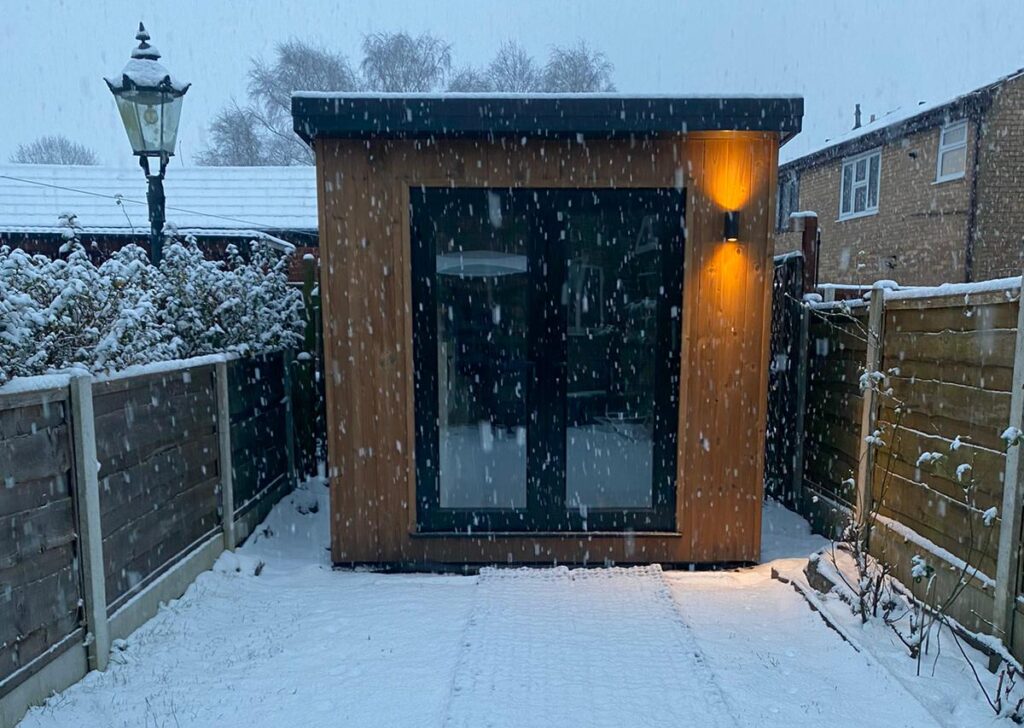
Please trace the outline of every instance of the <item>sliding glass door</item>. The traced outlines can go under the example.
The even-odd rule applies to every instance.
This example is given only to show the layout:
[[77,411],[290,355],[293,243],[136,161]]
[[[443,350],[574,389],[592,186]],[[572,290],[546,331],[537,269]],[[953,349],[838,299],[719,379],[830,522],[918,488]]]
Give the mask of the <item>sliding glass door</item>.
[[683,192],[675,190],[477,189],[421,188],[411,190],[417,489],[417,522],[422,531],[599,530],[673,530],[674,521],[683,234]]

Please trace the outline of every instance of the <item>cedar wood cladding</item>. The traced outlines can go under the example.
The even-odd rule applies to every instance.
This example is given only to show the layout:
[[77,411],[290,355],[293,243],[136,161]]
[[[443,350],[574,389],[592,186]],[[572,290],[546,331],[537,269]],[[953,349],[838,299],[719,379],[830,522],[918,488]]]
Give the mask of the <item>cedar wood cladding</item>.
[[[696,132],[643,139],[524,139],[501,137],[477,139],[315,139],[321,239],[330,472],[332,496],[332,557],[337,564],[386,563],[419,566],[442,563],[596,563],[752,561],[759,557],[774,199],[779,132]],[[479,536],[416,535],[409,188],[421,185],[521,187],[684,187],[688,196],[684,284],[677,534],[529,534]],[[723,205],[742,205],[740,244],[721,242]]]

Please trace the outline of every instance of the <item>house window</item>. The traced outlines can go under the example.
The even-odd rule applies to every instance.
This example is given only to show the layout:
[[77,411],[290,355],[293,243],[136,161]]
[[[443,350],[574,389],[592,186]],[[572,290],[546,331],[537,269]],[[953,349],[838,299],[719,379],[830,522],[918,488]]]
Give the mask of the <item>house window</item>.
[[799,175],[795,172],[786,172],[781,176],[778,195],[776,230],[780,232],[788,231],[790,215],[799,210]]
[[967,121],[959,121],[945,126],[941,131],[937,161],[936,183],[961,178],[965,175],[967,148]]
[[880,167],[880,150],[875,150],[843,161],[842,169],[842,184],[841,191],[840,220],[878,213]]

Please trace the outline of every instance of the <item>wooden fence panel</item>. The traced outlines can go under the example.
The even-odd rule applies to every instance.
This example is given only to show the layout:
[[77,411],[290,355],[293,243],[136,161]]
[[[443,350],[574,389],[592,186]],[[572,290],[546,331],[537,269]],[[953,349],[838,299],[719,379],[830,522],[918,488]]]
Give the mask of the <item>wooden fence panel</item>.
[[287,481],[290,461],[288,451],[286,393],[283,352],[268,355],[228,361],[228,376],[231,419],[231,442],[235,508],[238,514],[257,507],[263,511],[270,508],[263,498],[272,488]]
[[[898,521],[959,558],[976,565],[987,575],[994,576],[998,553],[999,518],[988,528],[981,517],[986,508],[1002,504],[1005,454],[1000,435],[1009,422],[1010,396],[1017,314],[1017,302],[952,305],[946,300],[919,299],[899,302],[887,311],[882,363],[892,395],[886,398],[879,418],[886,432],[886,446],[878,453],[873,489],[881,514]],[[962,481],[975,483],[974,506],[966,504]],[[934,464],[918,463],[925,452],[942,453],[942,459]]]
[[[1004,504],[1004,481],[1007,467],[1006,444],[1000,436],[1010,422],[1018,316],[1017,289],[1002,291],[921,297],[918,292],[885,300],[880,369],[886,376],[879,399],[877,427],[885,444],[875,454],[874,472],[864,478],[880,517],[870,537],[870,553],[892,565],[895,575],[916,593],[921,588],[908,577],[912,557],[918,553],[934,563],[940,590],[956,585],[965,561],[981,571],[977,578],[968,578],[965,594],[951,607],[951,616],[972,630],[992,631],[993,581],[1000,558],[1000,518],[985,526],[984,511]],[[819,531],[834,536],[854,506],[854,489],[842,485],[857,469],[862,433],[859,381],[866,359],[866,307],[854,305],[851,317],[838,308],[812,310],[809,344],[804,485],[808,495],[799,506]],[[1009,641],[1016,656],[1024,651],[1024,630],[1017,628]],[[963,481],[973,477],[973,504],[965,501]],[[924,452],[943,454],[936,466],[918,460]]]
[[67,388],[9,397],[0,396],[0,675],[0,696],[17,686],[15,681],[4,682],[16,672],[60,644],[73,645],[72,636],[79,632],[81,592],[76,550],[76,517],[72,494],[73,476]]
[[127,599],[173,563],[174,558],[218,529],[219,474],[216,423],[216,402],[212,365],[94,384],[93,395],[96,422],[97,456],[100,462],[100,497],[108,612],[112,613]]
[[808,516],[819,531],[836,536],[847,519],[840,509],[852,507],[857,493],[848,483],[857,470],[862,395],[858,386],[866,348],[865,328],[867,311],[863,309],[852,314],[811,312],[809,325],[804,457],[804,493],[800,510]]

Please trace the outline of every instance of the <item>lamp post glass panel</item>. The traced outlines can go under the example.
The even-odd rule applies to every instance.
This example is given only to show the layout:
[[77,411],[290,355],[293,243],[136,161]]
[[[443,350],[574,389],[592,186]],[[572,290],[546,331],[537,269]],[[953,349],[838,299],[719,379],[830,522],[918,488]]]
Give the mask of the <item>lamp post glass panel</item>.
[[[104,79],[113,94],[134,154],[138,156],[148,181],[147,199],[151,226],[150,241],[151,261],[158,265],[161,258],[162,234],[165,218],[165,201],[162,183],[168,160],[174,153],[183,97],[190,85],[174,79],[159,62],[160,52],[148,43],[150,37],[141,22],[136,38],[139,42],[120,75]],[[150,157],[160,160],[156,171],[151,170]]]

